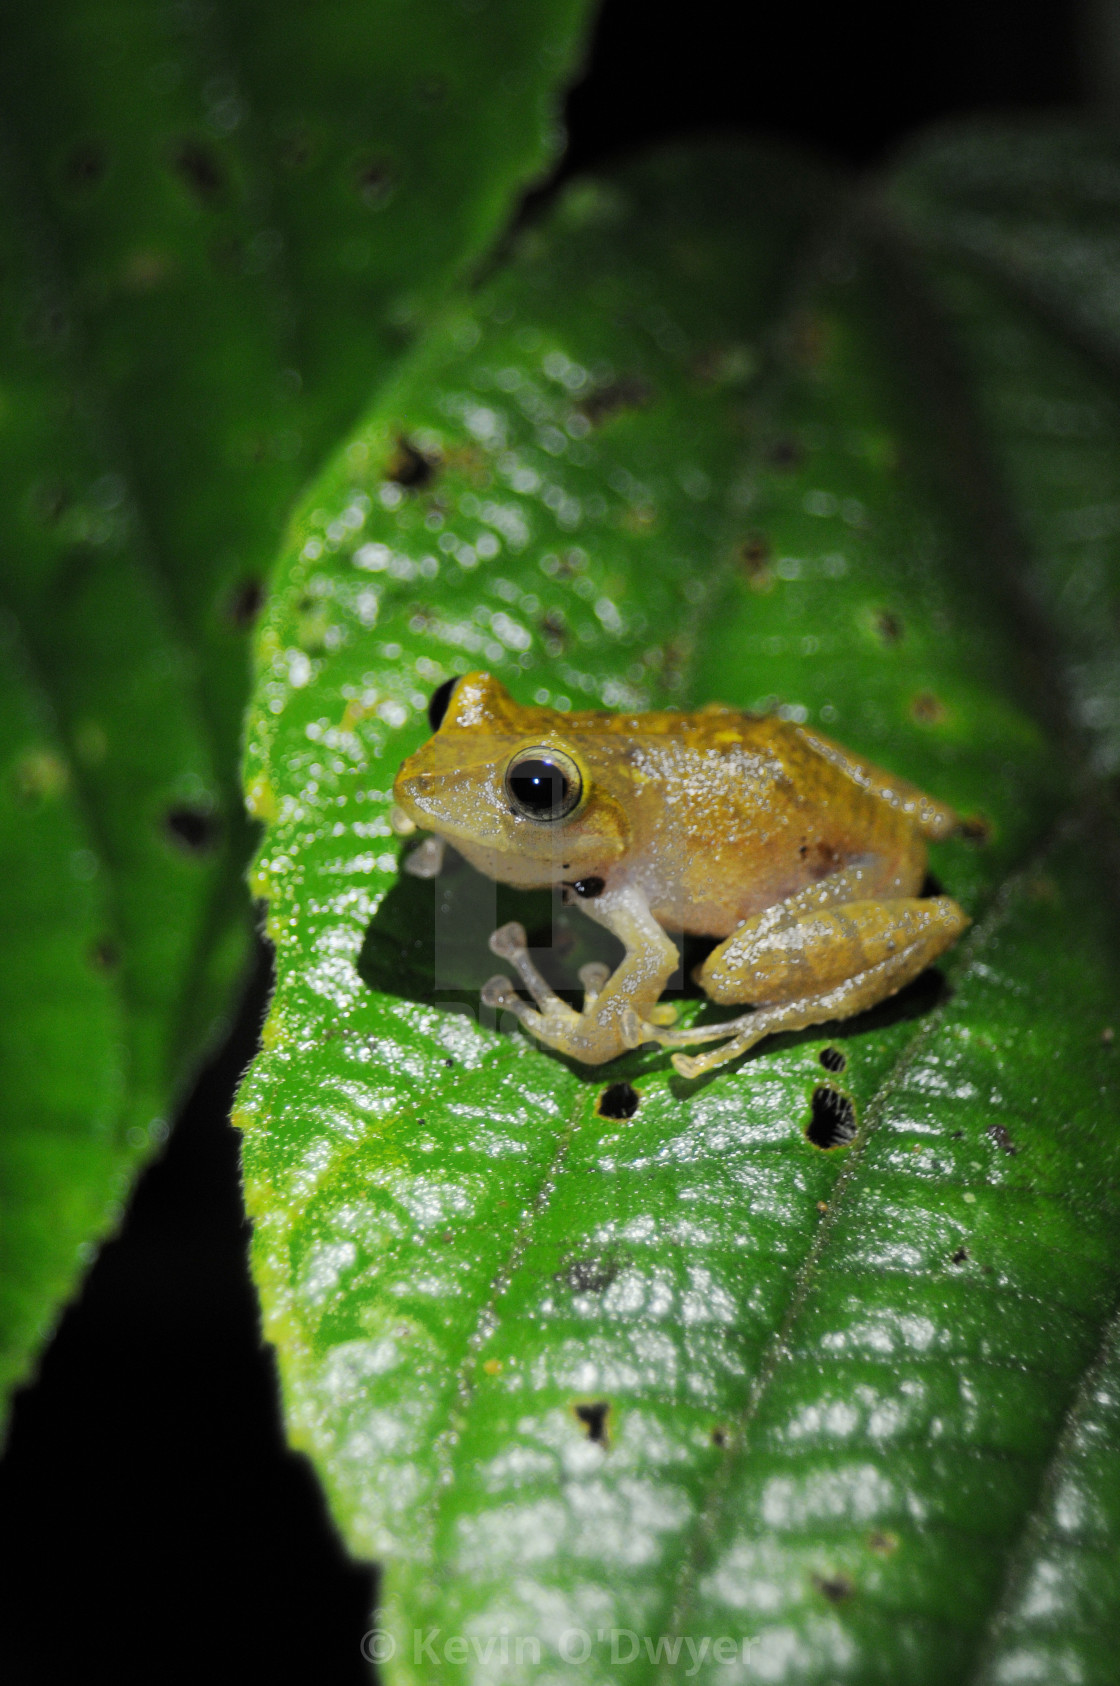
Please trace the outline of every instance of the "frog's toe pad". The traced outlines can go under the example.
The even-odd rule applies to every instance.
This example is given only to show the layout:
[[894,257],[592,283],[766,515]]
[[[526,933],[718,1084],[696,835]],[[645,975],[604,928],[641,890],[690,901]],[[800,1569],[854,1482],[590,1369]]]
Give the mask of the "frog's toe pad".
[[600,962],[590,962],[581,967],[578,974],[582,986],[585,992],[585,1008],[593,1003],[602,992],[610,976],[610,967]]
[[489,947],[492,953],[499,957],[511,960],[527,951],[527,938],[524,926],[518,922],[513,921],[496,929],[489,938]]
[[683,1077],[690,1079],[700,1074],[703,1069],[703,1060],[681,1053],[677,1053],[671,1056],[671,1062],[675,1070]]
[[483,1005],[491,1008],[512,1007],[515,1003],[518,1007],[523,1005],[510,980],[502,974],[490,977],[483,985],[480,994]]

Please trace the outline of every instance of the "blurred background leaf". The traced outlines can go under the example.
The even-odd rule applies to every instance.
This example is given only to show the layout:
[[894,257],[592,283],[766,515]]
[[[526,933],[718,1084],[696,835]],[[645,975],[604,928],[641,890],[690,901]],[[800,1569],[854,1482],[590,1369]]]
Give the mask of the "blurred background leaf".
[[[6,1077],[6,1132],[14,1145],[4,1185],[5,1231],[25,1237],[10,1318],[0,1330],[5,1384],[21,1376],[97,1239],[115,1222],[132,1173],[162,1140],[185,1083],[229,1014],[247,960],[250,930],[243,876],[250,844],[235,772],[247,680],[246,643],[290,501],[324,449],[392,366],[448,282],[485,250],[557,146],[556,92],[578,59],[588,8],[583,0],[491,4],[483,30],[469,4],[206,6],[68,4],[47,9],[19,0],[5,12],[0,168],[0,459],[4,480],[0,603],[14,621],[66,770],[63,802],[83,817],[102,928],[68,987],[111,999],[113,1011],[75,1016],[67,1058],[90,1075],[88,1112],[45,1117],[37,1089]],[[25,944],[9,957],[8,989],[18,1001],[40,988]],[[66,1134],[53,1187],[41,1133]],[[98,1073],[116,1072],[120,1106],[107,1119]],[[7,760],[32,752],[16,714]]]

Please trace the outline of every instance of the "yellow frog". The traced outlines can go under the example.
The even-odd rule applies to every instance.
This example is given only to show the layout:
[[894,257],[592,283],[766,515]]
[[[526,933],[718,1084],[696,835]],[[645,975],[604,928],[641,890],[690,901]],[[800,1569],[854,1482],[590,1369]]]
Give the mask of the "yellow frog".
[[[434,834],[405,863],[421,877],[438,872],[445,842],[490,878],[526,888],[558,885],[622,942],[626,954],[613,973],[599,962],[582,968],[583,1010],[578,1013],[555,994],[530,960],[524,928],[513,922],[492,933],[490,950],[510,963],[536,1007],[528,1006],[504,975],[492,978],[482,992],[486,1004],[507,1009],[540,1041],[587,1064],[598,1064],[651,1040],[680,1048],[722,1039],[722,1046],[698,1055],[673,1053],[673,1065],[694,1078],[734,1058],[768,1035],[854,1014],[897,992],[956,940],[969,920],[948,896],[921,897],[927,838],[944,838],[961,824],[953,810],[806,727],[713,704],[699,710],[617,714],[520,706],[489,673],[474,672],[439,687],[429,708],[433,737],[401,766],[393,791],[408,820]],[[694,975],[711,999],[754,1009],[718,1025],[673,1030],[674,1010],[658,1000],[679,959],[667,929],[723,939]]]

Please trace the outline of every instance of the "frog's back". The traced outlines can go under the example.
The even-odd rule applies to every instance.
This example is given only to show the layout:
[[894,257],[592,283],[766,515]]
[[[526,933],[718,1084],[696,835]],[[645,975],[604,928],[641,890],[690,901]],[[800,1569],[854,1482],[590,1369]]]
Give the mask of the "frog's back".
[[[916,839],[914,821],[848,768],[822,739],[783,719],[714,706],[692,713],[665,711],[610,717],[586,715],[588,733],[616,779],[624,762],[629,787],[628,808],[633,828],[630,870],[640,882],[657,917],[667,925],[715,936],[727,934],[741,921],[856,861],[882,864],[884,878],[893,875],[902,860],[913,862],[907,876],[920,879],[924,853]],[[607,722],[616,747],[613,756],[602,735]],[[569,720],[577,736],[582,722]]]

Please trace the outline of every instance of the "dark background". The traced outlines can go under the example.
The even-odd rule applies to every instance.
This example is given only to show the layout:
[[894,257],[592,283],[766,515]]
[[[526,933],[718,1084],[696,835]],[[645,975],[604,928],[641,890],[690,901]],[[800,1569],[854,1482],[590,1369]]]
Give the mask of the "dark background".
[[[226,1118],[238,1077],[252,1055],[267,996],[267,957],[263,954],[229,1042],[198,1081],[161,1161],[143,1177],[120,1237],[104,1249],[42,1363],[39,1382],[19,1395],[0,1484],[9,1565],[0,1581],[0,1678],[9,1686],[80,1680],[298,1680],[322,1686],[369,1681],[359,1647],[373,1599],[373,1572],[345,1561],[307,1463],[285,1450],[279,1426],[272,1355],[260,1343],[238,1187],[238,1145]],[[569,150],[560,179],[637,146],[706,129],[777,132],[862,167],[878,165],[916,128],[964,111],[1047,108],[1084,102],[1098,62],[1078,32],[1082,16],[1070,0],[947,0],[936,6],[898,6],[893,19],[871,6],[735,5],[689,0],[667,25],[652,23],[648,0],[605,0],[586,75],[567,101]],[[728,42],[729,19],[744,41]]]

